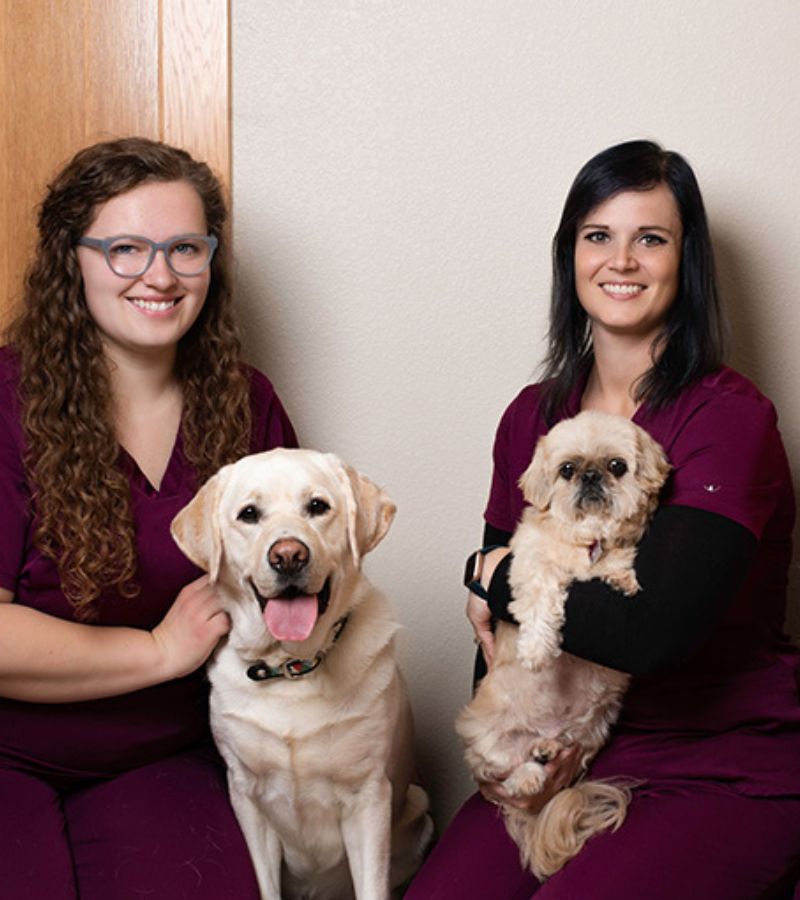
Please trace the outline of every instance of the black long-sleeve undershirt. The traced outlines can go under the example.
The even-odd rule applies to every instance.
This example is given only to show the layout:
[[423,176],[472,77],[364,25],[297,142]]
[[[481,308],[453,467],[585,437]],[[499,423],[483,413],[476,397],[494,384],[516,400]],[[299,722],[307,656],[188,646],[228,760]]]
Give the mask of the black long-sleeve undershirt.
[[[642,590],[633,597],[625,596],[598,579],[571,583],[568,594],[565,623],[562,633],[564,650],[577,656],[632,674],[651,674],[674,667],[702,646],[738,591],[755,556],[758,541],[748,529],[728,518],[700,509],[668,505],[658,510],[639,546],[634,567]],[[500,562],[489,586],[490,607],[495,618],[514,622],[507,609],[511,598],[508,577],[511,555]],[[511,534],[486,524],[483,545],[508,544]],[[481,677],[482,660],[476,664],[476,677]]]

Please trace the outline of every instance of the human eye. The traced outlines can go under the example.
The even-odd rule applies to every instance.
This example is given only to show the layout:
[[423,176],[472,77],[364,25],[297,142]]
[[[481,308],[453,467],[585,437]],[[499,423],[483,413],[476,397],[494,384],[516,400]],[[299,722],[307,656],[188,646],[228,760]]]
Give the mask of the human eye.
[[649,233],[642,234],[639,239],[640,243],[648,247],[652,247],[661,246],[667,244],[667,239],[657,233]]
[[198,255],[201,251],[200,243],[196,242],[183,240],[176,243],[172,246],[172,252],[182,256],[193,256]]
[[109,248],[109,253],[114,257],[133,256],[147,252],[147,247],[143,242],[128,238],[122,237],[113,242]]
[[205,243],[195,238],[181,236],[175,239],[170,245],[169,250],[170,254],[186,258],[192,258],[205,254]]
[[609,240],[609,236],[607,232],[600,230],[590,230],[583,234],[583,239],[591,243],[600,244],[607,242]]

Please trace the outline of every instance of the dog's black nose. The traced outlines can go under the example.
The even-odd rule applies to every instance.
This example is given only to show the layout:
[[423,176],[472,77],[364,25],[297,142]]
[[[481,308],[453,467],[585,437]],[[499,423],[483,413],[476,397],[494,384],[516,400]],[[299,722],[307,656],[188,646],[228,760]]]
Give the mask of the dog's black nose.
[[583,472],[581,476],[581,481],[584,486],[594,486],[600,483],[602,479],[602,473],[598,469],[590,468]]
[[310,555],[308,547],[302,542],[293,538],[285,538],[277,541],[271,546],[268,552],[268,561],[271,568],[283,575],[292,576],[297,575],[308,563]]

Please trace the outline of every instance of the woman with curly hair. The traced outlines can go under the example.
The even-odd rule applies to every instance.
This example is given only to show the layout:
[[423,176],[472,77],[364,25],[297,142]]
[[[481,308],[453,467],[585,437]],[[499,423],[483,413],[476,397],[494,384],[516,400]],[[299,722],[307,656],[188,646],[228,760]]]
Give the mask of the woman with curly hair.
[[55,900],[135,898],[257,898],[258,892],[247,851],[227,799],[223,771],[210,741],[203,663],[230,626],[211,584],[176,548],[169,534],[170,521],[214,470],[249,452],[296,444],[295,433],[267,378],[242,362],[225,271],[224,228],[226,209],[218,181],[207,166],[178,149],[144,138],[99,143],[78,153],[51,184],[38,216],[39,244],[25,283],[24,305],[0,354],[0,489],[3,511],[0,550],[0,880],[9,896]]

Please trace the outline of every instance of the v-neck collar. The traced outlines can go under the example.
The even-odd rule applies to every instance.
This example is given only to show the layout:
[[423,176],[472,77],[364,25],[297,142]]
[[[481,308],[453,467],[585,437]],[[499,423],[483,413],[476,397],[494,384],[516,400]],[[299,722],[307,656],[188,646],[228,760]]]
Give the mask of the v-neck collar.
[[184,462],[182,432],[183,428],[179,427],[159,487],[154,486],[142,470],[136,460],[123,445],[119,445],[119,455],[121,463],[129,476],[132,489],[142,495],[156,499],[164,496],[169,497],[177,493],[181,487],[185,478],[186,468]]

